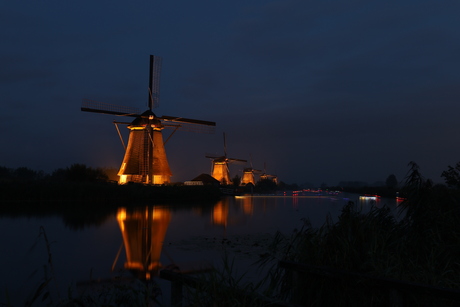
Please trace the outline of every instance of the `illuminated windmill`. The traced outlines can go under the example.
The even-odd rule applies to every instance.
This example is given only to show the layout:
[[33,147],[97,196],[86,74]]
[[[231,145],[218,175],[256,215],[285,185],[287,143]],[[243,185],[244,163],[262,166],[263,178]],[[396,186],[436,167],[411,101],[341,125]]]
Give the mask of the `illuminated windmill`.
[[276,175],[270,175],[266,173],[266,166],[264,162],[264,171],[260,176],[260,180],[268,180],[274,182],[276,184],[278,184],[278,179]]
[[245,186],[249,184],[252,184],[254,187],[256,182],[255,179],[255,174],[259,174],[263,172],[260,170],[254,169],[252,163],[252,156],[250,161],[251,167],[243,169],[243,175],[240,184],[241,186]]
[[207,155],[204,157],[212,159],[212,177],[218,180],[221,184],[226,185],[231,183],[228,164],[235,162],[247,162],[247,160],[231,158],[227,158],[226,140],[225,133],[223,133],[224,141],[224,156],[215,156]]
[[[151,110],[159,105],[159,86],[161,66],[161,57],[150,55],[149,89],[148,110],[142,113],[136,108],[120,106],[97,102],[84,99],[81,108],[82,111],[124,116],[136,117],[131,123],[113,121],[125,149],[125,155],[118,174],[120,176],[119,183],[135,182],[153,184],[160,184],[169,183],[172,175],[167,158],[164,145],[175,132],[179,129],[183,129],[198,132],[213,132],[215,122],[191,119],[173,116],[164,116],[158,117]],[[130,131],[127,147],[124,142],[117,124],[127,124]],[[163,141],[162,130],[165,128],[175,129],[164,143]]]

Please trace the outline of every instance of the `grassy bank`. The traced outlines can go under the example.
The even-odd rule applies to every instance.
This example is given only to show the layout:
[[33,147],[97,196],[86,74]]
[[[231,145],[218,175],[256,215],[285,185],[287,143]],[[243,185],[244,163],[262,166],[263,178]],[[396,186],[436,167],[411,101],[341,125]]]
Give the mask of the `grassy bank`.
[[148,201],[154,203],[159,203],[169,201],[213,201],[217,200],[221,197],[221,193],[218,188],[210,186],[189,186],[175,185],[153,186],[138,184],[119,185],[115,183],[103,182],[71,182],[67,181],[59,182],[36,181],[27,183],[21,182],[5,182],[0,184],[0,201],[5,202],[19,201],[24,202],[75,201],[81,202],[86,201],[106,203],[121,202],[129,202]]

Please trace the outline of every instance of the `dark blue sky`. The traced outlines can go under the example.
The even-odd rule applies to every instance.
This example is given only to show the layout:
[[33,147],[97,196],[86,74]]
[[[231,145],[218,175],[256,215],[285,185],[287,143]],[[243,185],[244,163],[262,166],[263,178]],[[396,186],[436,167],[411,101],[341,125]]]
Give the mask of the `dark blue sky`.
[[[267,172],[277,174],[281,181],[301,183],[306,182],[336,184],[341,180],[384,181],[392,172],[400,181],[405,176],[409,160],[418,163],[426,177],[439,181],[441,172],[460,160],[459,123],[460,79],[460,1],[309,1],[303,0],[257,1],[135,1],[54,1],[1,1],[0,6],[0,59],[1,135],[0,165],[11,167],[25,166],[46,172],[75,163],[118,168],[124,153],[113,124],[114,116],[80,112],[81,100],[85,98],[147,109],[149,54],[163,56],[160,106],[153,111],[158,115],[170,115],[214,121],[218,124],[214,134],[201,134],[183,131],[175,134],[166,146],[174,181],[188,180],[204,172],[210,172],[210,162],[204,154],[223,154],[223,132],[227,133],[227,149],[230,157],[252,160],[255,169],[267,164]],[[245,165],[234,165],[231,176],[235,175]]]

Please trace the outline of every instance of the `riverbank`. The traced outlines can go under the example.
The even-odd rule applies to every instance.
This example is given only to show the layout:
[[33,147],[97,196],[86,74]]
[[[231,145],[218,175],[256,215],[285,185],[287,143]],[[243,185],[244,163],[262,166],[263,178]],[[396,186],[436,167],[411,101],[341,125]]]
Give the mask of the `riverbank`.
[[0,200],[5,208],[6,203],[20,202],[22,206],[27,207],[27,203],[34,203],[34,207],[38,203],[67,202],[76,202],[80,206],[85,203],[93,203],[97,202],[100,206],[116,207],[120,204],[126,205],[132,203],[147,202],[150,204],[160,204],[164,202],[189,202],[187,201],[213,202],[218,200],[222,197],[222,193],[217,187],[209,186],[194,186],[172,185],[152,186],[137,184],[117,185],[119,184],[108,182],[49,182],[35,181],[26,183],[22,182],[6,182],[0,184]]
[[119,207],[132,208],[141,206],[164,205],[176,207],[192,207],[198,205],[211,207],[224,196],[217,187],[207,186],[182,186],[178,185],[158,186],[149,186],[137,184],[119,185],[115,183],[101,182],[65,182],[36,182],[24,183],[12,182],[0,184],[0,216],[18,217],[23,216],[61,216],[65,224],[72,229],[80,229],[87,226],[103,224],[109,216],[115,215]]

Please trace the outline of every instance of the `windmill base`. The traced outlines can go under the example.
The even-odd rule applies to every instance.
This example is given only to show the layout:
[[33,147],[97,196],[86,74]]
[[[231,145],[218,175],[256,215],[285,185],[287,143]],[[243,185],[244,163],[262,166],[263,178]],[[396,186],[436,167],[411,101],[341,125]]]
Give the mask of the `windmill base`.
[[154,184],[159,185],[166,184],[170,183],[170,176],[158,175],[153,175],[153,179],[150,183],[149,176],[135,175],[120,175],[118,183],[121,184],[127,184],[131,182],[137,183],[150,184]]

